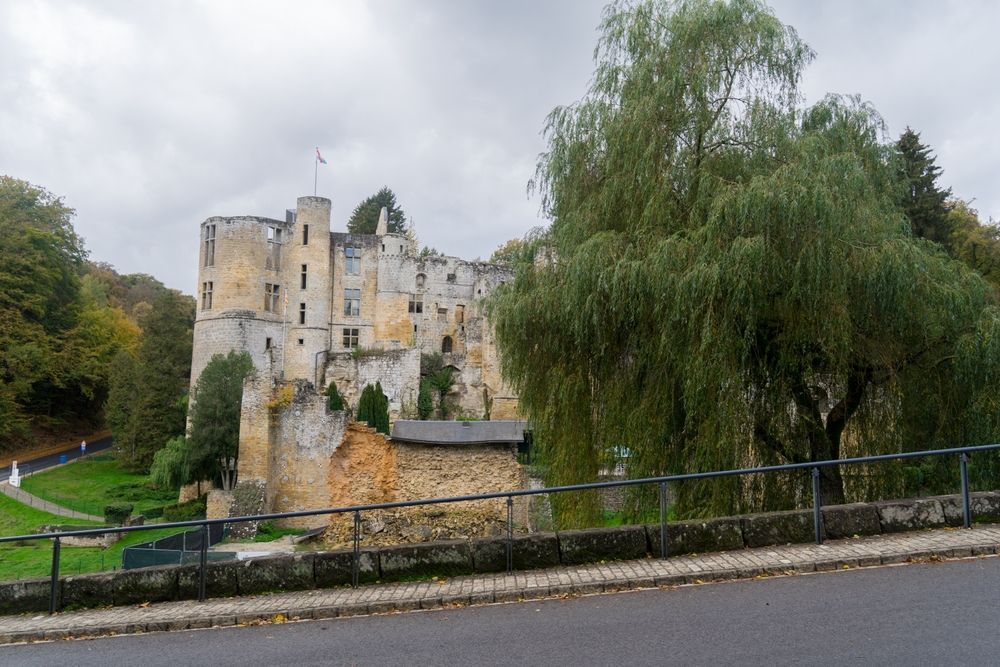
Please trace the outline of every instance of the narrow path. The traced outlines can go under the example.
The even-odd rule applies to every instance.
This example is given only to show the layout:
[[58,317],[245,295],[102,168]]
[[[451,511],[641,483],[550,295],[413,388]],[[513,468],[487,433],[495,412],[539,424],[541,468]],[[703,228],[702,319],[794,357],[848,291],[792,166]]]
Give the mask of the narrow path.
[[100,522],[104,522],[104,517],[95,516],[75,511],[50,502],[37,497],[19,488],[10,486],[6,481],[0,482],[0,492],[22,503],[43,511],[60,516],[76,519]]

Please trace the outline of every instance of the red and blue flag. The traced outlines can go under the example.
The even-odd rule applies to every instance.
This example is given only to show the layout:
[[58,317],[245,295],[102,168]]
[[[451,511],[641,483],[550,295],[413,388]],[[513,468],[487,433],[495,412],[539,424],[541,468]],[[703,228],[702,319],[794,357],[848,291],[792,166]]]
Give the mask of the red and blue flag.
[[316,151],[316,158],[318,162],[318,163],[327,164],[327,162],[322,156],[317,146]]

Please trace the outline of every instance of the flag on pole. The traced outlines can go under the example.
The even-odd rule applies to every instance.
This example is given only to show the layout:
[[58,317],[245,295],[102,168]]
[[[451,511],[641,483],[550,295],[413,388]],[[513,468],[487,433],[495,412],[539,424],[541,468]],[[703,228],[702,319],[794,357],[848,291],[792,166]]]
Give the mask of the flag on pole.
[[327,164],[327,162],[322,156],[317,146],[316,151],[316,156],[317,162],[323,164]]

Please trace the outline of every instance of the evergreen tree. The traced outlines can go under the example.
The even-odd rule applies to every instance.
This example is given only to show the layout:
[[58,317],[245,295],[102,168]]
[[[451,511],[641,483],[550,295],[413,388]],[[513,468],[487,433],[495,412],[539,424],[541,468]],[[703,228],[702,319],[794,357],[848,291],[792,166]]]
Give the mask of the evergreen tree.
[[951,222],[948,215],[950,208],[947,203],[952,189],[941,190],[936,184],[943,170],[935,165],[935,159],[931,154],[930,148],[920,142],[920,135],[908,127],[896,143],[902,158],[902,179],[907,188],[901,204],[910,221],[913,235],[950,247],[951,237]]
[[427,420],[433,411],[433,404],[428,380],[422,380],[420,384],[417,402],[417,412],[420,420]]
[[390,430],[390,423],[388,411],[389,404],[387,398],[382,389],[380,382],[377,382],[374,390],[375,402],[375,412],[372,426],[379,432],[389,436]]
[[375,402],[374,387],[369,384],[364,387],[359,401],[356,421],[361,422],[365,422],[370,427],[374,427],[376,409]]
[[330,411],[341,411],[345,409],[343,399],[340,395],[335,382],[331,382],[325,393],[329,400],[328,403]]
[[[912,235],[900,204],[896,146],[883,141],[885,124],[874,109],[855,98],[830,97],[807,109],[800,108],[799,81],[813,52],[759,0],[666,2],[613,3],[604,14],[591,87],[581,102],[554,110],[546,122],[547,151],[540,156],[535,180],[550,227],[532,233],[511,264],[516,277],[497,288],[484,305],[495,330],[504,378],[517,392],[551,485],[590,482],[627,447],[629,476],[710,471],[784,462],[810,462],[908,450],[995,442],[1000,436],[1000,385],[985,380],[1000,372],[1000,321],[991,287],[961,263]],[[730,478],[679,485],[676,512],[687,517],[795,507],[811,496],[808,477],[794,472],[744,480]],[[874,467],[846,479],[832,466],[821,469],[822,503],[894,497],[904,489],[898,467]],[[597,495],[576,494],[551,499],[561,527],[600,520]],[[1000,472],[997,456],[977,455],[976,474],[994,489]],[[629,506],[638,514],[656,500],[637,491]]]
[[357,234],[375,234],[380,213],[383,207],[387,208],[388,218],[388,232],[394,234],[406,234],[405,213],[397,206],[395,194],[387,187],[383,187],[375,194],[367,198],[356,206],[347,224],[348,233]]
[[190,431],[188,439],[188,481],[209,480],[221,474],[223,489],[231,490],[236,484],[236,465],[239,453],[239,433],[244,381],[256,371],[249,353],[232,350],[226,355],[215,354],[200,375],[194,391]]

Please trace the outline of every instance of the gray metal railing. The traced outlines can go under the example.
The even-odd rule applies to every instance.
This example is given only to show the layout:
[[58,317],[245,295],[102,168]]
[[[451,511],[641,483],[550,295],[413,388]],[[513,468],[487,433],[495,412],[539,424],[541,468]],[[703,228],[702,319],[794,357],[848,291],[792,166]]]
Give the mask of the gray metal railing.
[[971,528],[971,517],[967,466],[970,453],[1000,450],[1000,444],[915,452],[823,461],[666,476],[555,487],[438,498],[302,511],[135,526],[102,528],[0,538],[0,543],[44,539],[53,539],[53,554],[49,612],[54,614],[58,579],[61,537],[84,536],[169,528],[200,527],[203,535],[199,564],[199,601],[205,600],[207,550],[208,540],[204,538],[210,525],[272,520],[323,515],[353,513],[353,548],[352,587],[358,587],[359,581],[361,511],[367,511],[493,499],[506,499],[507,513],[506,557],[508,574],[513,569],[513,501],[515,497],[659,483],[660,499],[660,558],[667,558],[668,549],[666,483],[795,470],[811,470],[812,480],[815,539],[817,544],[822,544],[822,523],[820,489],[820,469],[826,467],[936,456],[959,455],[964,528]]

